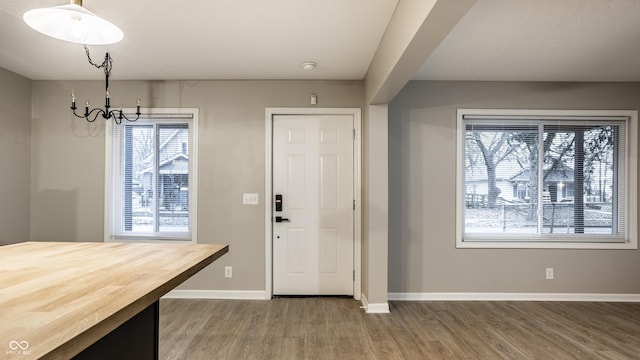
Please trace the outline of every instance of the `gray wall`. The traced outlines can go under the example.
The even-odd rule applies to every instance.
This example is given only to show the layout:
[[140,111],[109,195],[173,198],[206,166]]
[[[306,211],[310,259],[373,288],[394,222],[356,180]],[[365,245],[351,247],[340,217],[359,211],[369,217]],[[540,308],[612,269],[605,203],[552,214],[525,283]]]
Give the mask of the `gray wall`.
[[[389,106],[389,292],[464,292],[619,293],[640,294],[640,250],[539,250],[517,249],[455,249],[456,108],[572,109],[615,109],[634,110],[640,108],[640,83],[520,83],[411,81]],[[545,267],[555,267],[555,281],[544,280]]]
[[0,68],[0,207],[0,245],[28,241],[29,237],[30,189],[29,183],[30,175],[30,130],[31,108],[31,80],[4,69]]
[[[186,282],[180,289],[215,290],[264,290],[265,269],[264,234],[265,107],[307,107],[310,93],[318,94],[318,107],[363,107],[364,96],[363,83],[358,81],[113,81],[110,87],[112,104],[132,106],[139,95],[144,107],[199,107],[198,242],[203,243],[229,243],[230,252]],[[102,241],[104,225],[104,120],[91,124],[72,116],[69,109],[71,89],[75,90],[80,105],[89,97],[94,107],[104,101],[103,81],[33,81],[33,92],[32,160],[34,176],[31,227],[33,241]],[[244,192],[260,194],[260,206],[242,206],[242,196]],[[233,279],[224,279],[224,265],[233,265]]]

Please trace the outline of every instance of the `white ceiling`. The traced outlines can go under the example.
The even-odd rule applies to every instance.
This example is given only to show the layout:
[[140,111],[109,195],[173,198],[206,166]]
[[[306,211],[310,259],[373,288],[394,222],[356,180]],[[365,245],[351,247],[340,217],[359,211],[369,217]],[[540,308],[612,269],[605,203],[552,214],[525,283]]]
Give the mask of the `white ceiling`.
[[416,75],[414,79],[431,80],[562,81],[640,81],[640,0],[478,0],[428,59]]
[[[89,47],[94,62],[101,63],[105,52],[109,51],[113,58],[113,79],[142,79],[146,80],[181,79],[363,79],[379,43],[399,0],[200,0],[180,1],[158,0],[84,0],[83,6],[120,27],[125,35],[124,40],[114,45]],[[21,18],[28,9],[66,4],[69,0],[0,0],[0,66],[32,79],[99,79],[102,73],[88,64],[82,46],[47,37],[29,28]],[[313,71],[304,71],[300,65],[305,61],[315,61],[319,66]]]
[[[85,7],[119,26],[125,33],[124,41],[113,45],[90,47],[94,62],[101,62],[105,52],[110,51],[114,60],[112,79],[152,80],[191,79],[305,79],[346,80],[363,79],[398,2],[407,0],[193,0],[189,1],[147,0],[84,0]],[[623,81],[640,81],[640,0],[479,0],[426,61],[413,79],[440,80]],[[22,20],[22,14],[29,9],[66,4],[67,0],[0,0],[0,66],[35,80],[62,79],[101,79],[102,73],[88,64],[81,46],[46,37],[29,28]],[[312,72],[301,70],[303,61],[316,61],[320,65]]]

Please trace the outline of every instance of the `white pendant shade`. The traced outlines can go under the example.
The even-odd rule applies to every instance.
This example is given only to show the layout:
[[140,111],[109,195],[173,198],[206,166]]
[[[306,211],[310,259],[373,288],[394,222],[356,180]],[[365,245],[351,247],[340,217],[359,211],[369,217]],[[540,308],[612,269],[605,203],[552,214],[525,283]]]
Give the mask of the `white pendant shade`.
[[24,21],[32,28],[46,35],[65,41],[89,45],[105,45],[119,42],[123,37],[123,32],[116,26],[79,5],[73,4],[69,4],[54,7],[34,9],[26,12],[23,17]]

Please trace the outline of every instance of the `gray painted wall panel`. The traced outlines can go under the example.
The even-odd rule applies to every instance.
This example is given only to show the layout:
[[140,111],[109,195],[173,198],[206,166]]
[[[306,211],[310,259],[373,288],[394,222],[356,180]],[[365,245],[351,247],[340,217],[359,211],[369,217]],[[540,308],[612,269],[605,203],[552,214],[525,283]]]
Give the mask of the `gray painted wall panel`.
[[[640,108],[640,83],[523,83],[411,81],[389,106],[389,292],[500,292],[541,293],[617,293],[640,294],[640,250],[562,250],[492,249],[455,249],[456,119],[456,108],[575,109],[615,109],[634,110]],[[545,267],[555,267],[555,280],[545,280]]]
[[31,80],[1,68],[0,70],[0,200],[0,245],[29,241],[30,187],[30,151],[31,143],[30,139],[31,119]]
[[[308,107],[311,93],[318,94],[318,107],[363,107],[364,91],[362,81],[115,81],[110,84],[111,103],[133,107],[138,96],[142,98],[142,107],[199,107],[198,241],[202,243],[229,243],[229,253],[187,281],[180,289],[207,290],[264,290],[265,269],[264,235],[265,107]],[[101,119],[90,125],[70,114],[70,93],[73,88],[81,105],[87,97],[95,107],[104,101],[103,83],[99,81],[34,81],[33,102],[34,124],[32,129],[34,182],[32,190],[34,212],[31,217],[32,239],[40,241],[54,240],[69,241],[102,241],[104,224],[104,125]],[[260,206],[242,206],[242,193],[260,193]],[[224,265],[233,265],[233,279],[224,279]]]

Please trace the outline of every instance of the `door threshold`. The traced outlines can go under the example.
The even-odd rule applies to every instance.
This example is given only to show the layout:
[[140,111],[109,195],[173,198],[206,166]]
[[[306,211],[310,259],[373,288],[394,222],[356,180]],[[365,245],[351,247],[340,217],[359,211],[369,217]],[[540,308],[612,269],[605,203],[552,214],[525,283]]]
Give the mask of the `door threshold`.
[[272,295],[273,300],[274,299],[279,298],[329,298],[348,299],[354,299],[353,295],[315,295],[303,294],[301,295]]

